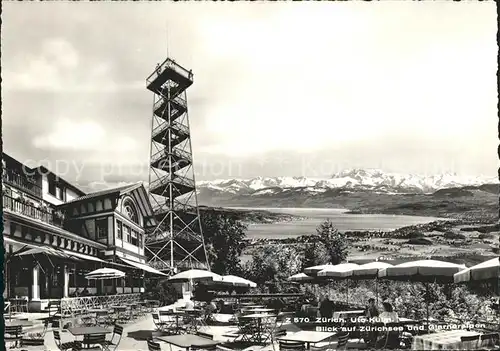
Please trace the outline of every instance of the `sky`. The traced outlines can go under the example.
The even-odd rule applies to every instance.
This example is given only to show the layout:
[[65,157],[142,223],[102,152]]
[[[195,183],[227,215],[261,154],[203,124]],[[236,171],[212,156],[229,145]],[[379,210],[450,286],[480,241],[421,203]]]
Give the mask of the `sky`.
[[497,23],[495,2],[388,2],[375,3],[358,2],[324,3],[247,2],[235,3],[192,2],[9,2],[3,3],[2,30],[2,112],[4,151],[28,165],[42,164],[85,189],[98,189],[135,181],[147,181],[153,94],[146,89],[145,79],[167,55],[194,72],[194,84],[188,90],[189,119],[197,180],[283,176],[329,177],[336,172],[352,168],[378,168],[388,172],[423,174],[455,173],[459,175],[493,176],[497,174]]

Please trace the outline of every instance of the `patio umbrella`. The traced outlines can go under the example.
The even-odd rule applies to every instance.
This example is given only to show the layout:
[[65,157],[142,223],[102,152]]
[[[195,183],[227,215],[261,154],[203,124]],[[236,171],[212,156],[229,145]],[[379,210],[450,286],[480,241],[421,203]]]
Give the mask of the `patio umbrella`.
[[175,283],[183,283],[196,281],[199,282],[206,281],[210,282],[216,280],[222,280],[221,276],[215,273],[209,271],[192,269],[192,270],[183,271],[169,278],[168,281]]
[[[125,273],[116,269],[108,268],[101,268],[96,270],[95,270],[85,275],[85,278],[90,280],[91,279],[99,280],[112,279],[122,278],[125,277]],[[107,292],[104,293],[107,295]]]
[[289,281],[298,282],[311,282],[315,280],[315,278],[308,275],[304,273],[300,273],[293,275],[288,278]]
[[[326,277],[327,279],[340,280],[347,279],[352,276],[353,270],[359,267],[359,265],[352,263],[343,263],[336,265],[327,267],[319,272],[317,273],[318,277]],[[348,286],[348,282],[346,281],[347,292],[346,297],[346,303],[348,304],[349,291]]]
[[112,279],[123,278],[125,275],[125,273],[116,269],[108,268],[101,268],[96,270],[95,270],[85,275],[86,280],[87,279]]
[[257,285],[256,283],[241,277],[236,276],[232,275],[226,275],[219,278],[214,278],[214,282],[233,286],[248,287],[254,288],[258,286]]
[[[428,283],[432,282],[443,283],[450,283],[454,281],[453,278],[454,274],[466,269],[465,265],[462,265],[448,262],[426,259],[428,260],[423,260],[407,262],[394,266],[379,270],[379,278],[394,280],[404,281],[421,282],[425,284],[427,294],[428,296]],[[427,320],[429,320],[429,302],[427,299],[426,304]]]
[[335,266],[331,264],[327,264],[325,265],[321,265],[309,267],[304,269],[304,273],[311,276],[316,276],[318,272],[328,268],[334,267]]
[[495,258],[476,265],[454,274],[454,283],[460,283],[474,281],[493,279],[500,279],[500,257]]
[[380,270],[393,266],[390,264],[385,262],[375,261],[376,262],[367,263],[359,266],[353,269],[351,279],[362,280],[375,279],[376,287],[376,299],[378,305],[378,274]]

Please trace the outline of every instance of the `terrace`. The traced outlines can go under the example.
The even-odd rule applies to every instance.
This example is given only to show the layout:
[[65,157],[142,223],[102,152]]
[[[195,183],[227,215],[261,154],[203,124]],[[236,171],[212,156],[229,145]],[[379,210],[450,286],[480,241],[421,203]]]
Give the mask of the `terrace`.
[[25,176],[22,172],[19,172],[13,169],[6,169],[4,166],[2,177],[4,183],[18,188],[23,191],[36,197],[41,198],[42,196],[42,192],[41,179],[39,180]]

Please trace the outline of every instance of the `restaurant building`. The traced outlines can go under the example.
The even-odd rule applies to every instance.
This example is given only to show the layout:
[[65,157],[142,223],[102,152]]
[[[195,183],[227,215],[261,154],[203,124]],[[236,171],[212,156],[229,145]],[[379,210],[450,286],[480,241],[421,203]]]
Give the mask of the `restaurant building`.
[[[145,227],[156,224],[151,222],[152,210],[145,187],[139,183],[87,194],[45,167],[31,168],[3,153],[2,162],[3,216],[4,224],[3,236],[5,253],[4,276],[4,296],[5,300],[25,298],[31,311],[44,311],[51,300],[68,299],[83,292],[91,296],[134,294],[144,292],[144,274],[165,275],[147,265],[144,251]],[[101,267],[116,268],[126,273],[125,278],[95,281],[86,279],[84,274]]]

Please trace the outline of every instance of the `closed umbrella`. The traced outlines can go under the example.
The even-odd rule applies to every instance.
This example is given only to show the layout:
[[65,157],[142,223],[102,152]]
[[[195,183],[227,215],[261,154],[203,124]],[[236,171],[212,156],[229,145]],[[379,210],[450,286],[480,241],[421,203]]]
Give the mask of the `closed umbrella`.
[[[432,282],[445,283],[450,283],[454,281],[454,274],[459,272],[467,268],[463,265],[441,261],[427,259],[429,260],[422,260],[407,262],[394,266],[379,270],[379,278],[386,279],[404,281],[421,282],[425,284],[426,290],[428,296],[428,283]],[[426,301],[427,315],[427,320],[429,320],[429,300]]]
[[454,274],[454,283],[460,283],[472,281],[476,281],[492,279],[500,279],[500,257],[495,258],[476,265]]

